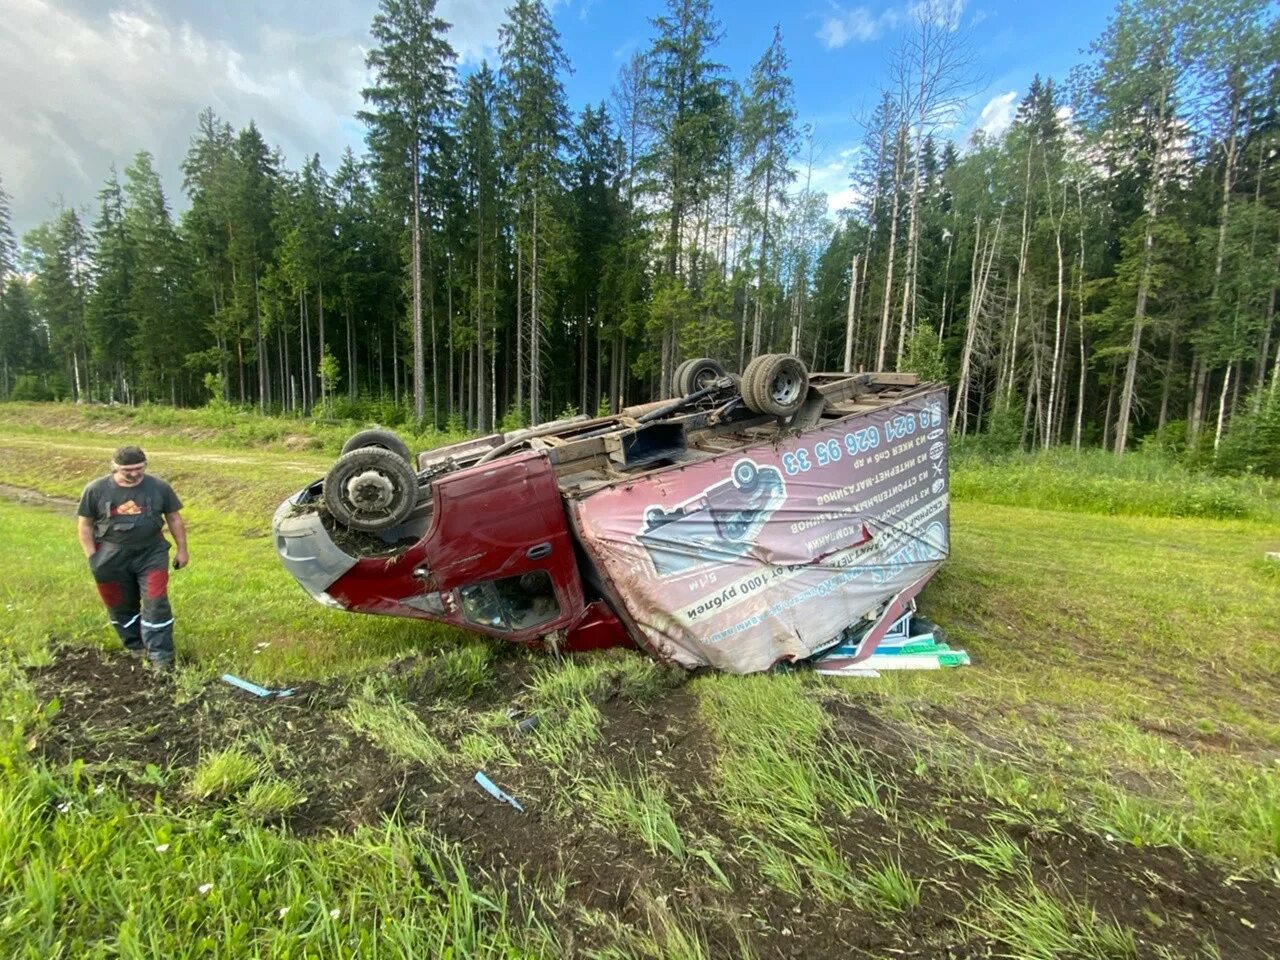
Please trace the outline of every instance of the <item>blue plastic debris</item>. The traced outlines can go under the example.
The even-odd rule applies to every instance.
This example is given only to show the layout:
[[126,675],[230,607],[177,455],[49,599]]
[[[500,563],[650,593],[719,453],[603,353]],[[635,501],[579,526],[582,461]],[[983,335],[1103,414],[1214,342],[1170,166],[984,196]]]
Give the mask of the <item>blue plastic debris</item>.
[[294,693],[294,689],[278,690],[271,690],[230,674],[222,674],[221,680],[262,698],[281,698],[290,696]]
[[524,812],[523,806],[513,797],[506,793],[497,786],[482,772],[477,772],[474,779],[483,789],[497,800],[508,803],[520,812]]

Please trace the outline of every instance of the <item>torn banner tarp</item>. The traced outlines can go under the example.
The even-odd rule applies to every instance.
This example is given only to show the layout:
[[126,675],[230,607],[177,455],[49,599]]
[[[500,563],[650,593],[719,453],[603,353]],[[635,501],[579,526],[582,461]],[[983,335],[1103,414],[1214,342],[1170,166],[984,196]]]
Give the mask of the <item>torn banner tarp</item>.
[[835,643],[850,625],[878,614],[896,595],[921,588],[949,553],[946,393],[939,390],[885,409],[844,418],[779,442],[759,445],[655,474],[640,483],[609,487],[572,503],[574,524],[594,556],[599,558],[615,597],[655,655],[691,667],[705,665],[740,673],[766,670],[779,661],[805,659]]

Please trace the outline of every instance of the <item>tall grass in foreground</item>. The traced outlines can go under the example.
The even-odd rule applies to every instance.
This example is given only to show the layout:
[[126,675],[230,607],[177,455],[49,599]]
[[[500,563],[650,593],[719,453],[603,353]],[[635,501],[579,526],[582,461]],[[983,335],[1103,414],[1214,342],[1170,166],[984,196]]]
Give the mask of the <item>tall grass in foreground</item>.
[[613,651],[582,658],[567,659],[562,662],[548,660],[537,672],[530,682],[532,707],[542,720],[528,738],[531,752],[552,769],[571,772],[576,768],[584,750],[599,739],[603,716],[593,701],[614,694],[635,704],[644,704],[658,695],[665,685],[664,669],[651,660],[634,656],[630,651]]
[[689,853],[663,786],[649,777],[632,781],[626,780],[610,767],[601,777],[583,788],[584,797],[593,807],[593,816],[610,826],[624,829],[634,834],[644,842],[652,855],[661,851],[679,861],[684,861]]
[[376,956],[381,958],[559,956],[552,934],[531,911],[515,910],[502,891],[474,885],[456,851],[422,830],[390,825],[308,842],[221,815],[204,822],[179,815],[141,812],[109,791],[53,779],[48,773],[21,763],[0,775],[0,956],[96,956],[188,958],[219,956],[314,958]]
[[261,760],[248,754],[241,747],[233,746],[202,758],[194,770],[189,787],[189,793],[193,798],[202,800],[227,798],[264,776],[267,771]]
[[923,881],[909,875],[897,860],[887,858],[865,869],[862,879],[865,891],[860,898],[863,906],[874,912],[889,913],[904,913],[914,909],[920,905]]
[[365,682],[360,692],[349,701],[343,717],[355,731],[365,736],[389,756],[403,763],[420,764],[430,770],[439,770],[452,756],[451,752],[429,729],[409,705],[391,693],[384,692],[381,685],[371,680]]

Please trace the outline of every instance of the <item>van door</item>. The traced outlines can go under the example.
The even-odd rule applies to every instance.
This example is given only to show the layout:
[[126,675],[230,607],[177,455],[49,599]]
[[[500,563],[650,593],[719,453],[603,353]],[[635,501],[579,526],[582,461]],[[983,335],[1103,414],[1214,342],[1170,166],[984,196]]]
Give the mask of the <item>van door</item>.
[[426,540],[426,554],[433,580],[448,604],[453,619],[470,628],[515,640],[529,640],[570,625],[583,615],[584,600],[573,540],[552,466],[544,454],[530,452],[446,475],[435,482],[435,520]]

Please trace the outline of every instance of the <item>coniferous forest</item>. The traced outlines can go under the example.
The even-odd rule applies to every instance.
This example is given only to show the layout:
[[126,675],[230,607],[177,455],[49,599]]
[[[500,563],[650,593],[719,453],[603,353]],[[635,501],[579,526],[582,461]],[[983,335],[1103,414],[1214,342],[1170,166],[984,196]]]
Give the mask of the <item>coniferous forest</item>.
[[365,148],[326,171],[318,157],[285,159],[253,122],[238,131],[207,109],[197,117],[182,171],[184,198],[167,197],[146,144],[123,169],[106,170],[94,205],[64,210],[17,240],[0,183],[0,398],[201,405],[215,401],[268,412],[351,417],[480,432],[664,396],[682,359],[710,355],[736,370],[760,352],[796,352],[812,370],[912,370],[950,382],[954,433],[997,448],[1104,447],[1120,454],[1149,444],[1218,467],[1280,474],[1280,20],[1267,0],[1124,0],[1070,75],[1035,79],[1005,133],[956,141],[973,81],[972,42],[946,2],[915,5],[863,129],[854,208],[829,215],[826,197],[810,189],[816,134],[798,124],[784,36],[777,31],[747,76],[732,77],[716,58],[723,31],[709,0],[668,0],[643,50],[622,67],[608,96],[572,115],[561,83],[570,66],[541,0],[515,0],[501,29],[497,62],[462,70],[432,0],[382,0],[373,22],[364,102]]

